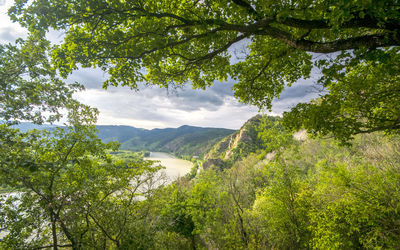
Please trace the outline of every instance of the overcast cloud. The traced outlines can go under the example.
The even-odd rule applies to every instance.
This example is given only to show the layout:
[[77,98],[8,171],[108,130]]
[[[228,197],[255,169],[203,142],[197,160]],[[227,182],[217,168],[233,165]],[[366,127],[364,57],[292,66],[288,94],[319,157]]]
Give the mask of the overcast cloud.
[[[124,87],[110,87],[106,90],[102,89],[102,83],[108,76],[99,69],[81,69],[76,71],[68,78],[68,82],[79,82],[85,86],[86,90],[77,94],[76,98],[82,102],[98,108],[100,112],[98,124],[111,124],[128,125],[148,129],[153,128],[176,127],[183,125],[188,125],[208,127],[219,127],[237,129],[241,127],[243,123],[258,113],[258,108],[240,103],[233,97],[232,87],[234,83],[231,79],[227,82],[217,82],[211,87],[206,90],[194,90],[187,86],[183,88],[168,92],[157,87],[146,87],[140,86],[140,91],[136,92]],[[305,102],[318,96],[312,85],[315,79],[302,80],[285,90],[281,95],[279,100],[274,100],[271,115],[279,115],[286,110],[300,102]],[[17,24],[11,22],[7,15],[7,9],[12,5],[12,1],[7,0],[0,7],[0,43],[12,43],[19,37],[26,38],[26,31]],[[47,37],[54,43],[62,42],[62,33],[52,31]],[[243,49],[243,45],[237,45],[235,49],[236,57]]]

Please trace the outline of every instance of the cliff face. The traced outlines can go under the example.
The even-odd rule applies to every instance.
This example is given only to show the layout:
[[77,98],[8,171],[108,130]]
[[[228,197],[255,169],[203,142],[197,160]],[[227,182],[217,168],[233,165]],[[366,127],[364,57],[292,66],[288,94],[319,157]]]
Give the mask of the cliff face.
[[223,139],[214,146],[209,152],[205,154],[203,168],[207,168],[213,165],[223,168],[233,162],[239,160],[256,151],[262,148],[262,141],[258,137],[258,133],[257,128],[261,121],[262,115],[257,115],[246,122],[241,128],[233,134]]
[[256,127],[257,127],[260,121],[261,116],[259,115],[257,116],[252,118],[248,121],[245,124],[235,135],[231,137],[230,141],[225,154],[224,159],[224,160],[228,160],[230,158],[235,158],[235,154],[238,148],[244,145],[248,145],[257,144],[259,141],[258,136],[258,132],[256,131]]

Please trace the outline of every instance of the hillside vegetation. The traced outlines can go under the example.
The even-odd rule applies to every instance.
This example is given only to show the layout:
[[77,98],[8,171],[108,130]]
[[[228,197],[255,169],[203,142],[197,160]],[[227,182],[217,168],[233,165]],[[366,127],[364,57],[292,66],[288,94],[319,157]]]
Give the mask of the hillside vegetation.
[[156,248],[166,245],[173,249],[187,249],[191,248],[208,249],[397,249],[400,239],[400,136],[387,137],[378,132],[366,135],[358,135],[352,142],[352,146],[343,146],[331,139],[320,139],[304,138],[300,140],[294,139],[291,133],[285,132],[276,118],[264,118],[263,125],[269,128],[260,132],[265,148],[234,161],[230,168],[222,169],[218,166],[212,165],[198,174],[194,180],[182,179],[158,192],[153,201],[153,217],[149,216],[147,225],[155,225],[147,230],[158,232],[151,239],[150,248]]
[[258,131],[257,130],[260,124],[262,116],[258,115],[248,120],[237,132],[224,138],[217,143],[205,154],[203,167],[207,168],[213,165],[217,166],[221,168],[225,168],[231,166],[233,162],[237,161],[248,155],[249,153],[253,153],[262,148],[263,144],[261,140],[258,135]]
[[[356,136],[349,146],[344,146],[332,139],[308,138],[304,134],[295,136],[282,128],[279,117],[256,116],[245,123],[240,130],[216,143],[205,156],[215,161],[197,173],[193,172],[169,185],[153,186],[161,180],[151,162],[140,160],[144,153],[112,152],[112,159],[102,153],[96,163],[91,155],[83,157],[75,152],[66,173],[57,171],[54,181],[61,184],[57,190],[48,190],[47,176],[53,168],[46,168],[47,150],[36,152],[44,155],[40,162],[35,163],[41,171],[32,170],[35,175],[27,173],[24,178],[30,176],[43,181],[35,183],[19,181],[20,174],[15,174],[16,183],[6,182],[13,187],[22,183],[35,191],[23,193],[23,203],[18,207],[11,207],[3,200],[3,224],[11,233],[0,242],[0,246],[9,247],[25,246],[31,230],[43,227],[38,213],[40,209],[40,197],[35,192],[38,187],[49,193],[45,198],[54,200],[54,206],[62,212],[59,219],[66,228],[60,231],[58,240],[65,243],[77,241],[86,249],[97,249],[101,247],[108,249],[344,249],[397,249],[400,238],[400,136],[386,136],[379,132]],[[70,138],[46,137],[34,144],[41,145],[50,141],[49,147],[60,147]],[[39,240],[31,241],[29,246],[41,246],[50,243],[48,231],[44,230]],[[21,233],[18,221],[27,223],[28,217],[12,219],[19,211],[29,215],[34,224],[22,224],[27,233]],[[111,195],[115,187],[120,192],[128,188],[125,196],[103,195],[103,189]],[[86,130],[80,136],[84,139],[77,149],[82,150],[87,147]],[[66,205],[57,198],[67,199],[78,191],[79,195]],[[74,164],[82,161],[88,162],[81,171]],[[60,163],[55,153],[56,166],[63,167],[63,157]],[[123,178],[116,182],[108,183],[109,178]],[[134,177],[135,185],[130,184],[130,175]],[[89,175],[75,175],[77,170]],[[58,128],[51,133],[61,133],[62,129]],[[66,184],[70,193],[63,194]],[[143,195],[146,199],[131,199]],[[76,139],[72,138],[68,143],[74,144]],[[88,193],[79,193],[83,187]],[[92,185],[100,180],[102,185]],[[67,177],[75,181],[70,183]],[[87,214],[87,222],[83,223]]]
[[226,136],[234,132],[234,130],[218,128],[204,128],[184,125],[178,128],[155,129],[149,130],[142,129],[126,126],[97,126],[99,133],[99,137],[106,142],[113,141],[117,141],[121,143],[121,149],[126,150],[139,151],[143,150],[168,152],[179,156],[183,156],[187,155],[192,156],[201,156],[211,147],[217,142]]

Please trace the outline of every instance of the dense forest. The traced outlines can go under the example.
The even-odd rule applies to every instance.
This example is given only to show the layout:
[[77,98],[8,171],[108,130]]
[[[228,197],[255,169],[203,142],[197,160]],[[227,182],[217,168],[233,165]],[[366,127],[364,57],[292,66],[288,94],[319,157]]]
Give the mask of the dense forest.
[[[51,233],[48,229],[47,220],[51,221],[50,209],[56,209],[61,224],[57,227],[57,240],[59,246],[75,248],[172,249],[305,249],[310,248],[323,249],[396,248],[400,241],[400,215],[398,211],[400,204],[400,136],[385,136],[378,132],[356,136],[351,146],[344,146],[332,139],[307,138],[303,132],[301,136],[294,136],[282,127],[280,118],[264,116],[251,119],[238,133],[247,138],[252,136],[258,140],[224,148],[234,152],[235,161],[226,158],[224,153],[219,155],[219,160],[197,173],[193,172],[167,185],[154,185],[163,179],[157,172],[161,167],[153,167],[138,154],[113,154],[90,151],[103,144],[99,142],[87,144],[94,139],[79,137],[77,133],[64,135],[59,131],[52,137],[38,140],[35,149],[36,158],[30,158],[28,152],[21,161],[33,160],[29,164],[16,167],[13,182],[7,181],[8,185],[16,187],[20,196],[8,196],[8,201],[2,200],[2,225],[10,232],[1,242],[3,248],[33,248],[45,246],[51,243]],[[55,155],[51,156],[56,148],[64,158],[68,152],[60,150],[73,138],[76,144],[64,163]],[[211,149],[209,154],[216,158],[215,149]],[[51,148],[45,148],[51,142],[56,144]],[[52,169],[58,166],[58,172]]]
[[[372,1],[278,1],[238,0],[198,1],[164,0],[152,1],[127,1],[17,0],[9,11],[9,17],[30,31],[28,37],[0,47],[0,181],[4,191],[0,196],[0,249],[320,249],[398,249],[400,245],[400,25],[400,4],[398,0]],[[80,68],[98,67],[108,74],[103,86],[127,86],[136,90],[140,82],[165,88],[177,88],[190,83],[195,88],[204,88],[229,78],[237,81],[233,88],[236,98],[242,102],[256,105],[262,110],[271,110],[273,98],[278,98],[284,89],[302,79],[312,81],[313,70],[321,72],[314,84],[321,96],[308,102],[299,103],[280,117],[259,115],[247,121],[239,131],[196,135],[192,127],[184,126],[188,143],[201,139],[214,139],[211,143],[194,145],[193,155],[201,148],[202,156],[194,170],[170,184],[165,180],[158,163],[146,160],[143,153],[119,152],[120,144],[111,140],[100,140],[96,126],[98,110],[74,100],[74,94],[84,89],[80,83],[67,84],[64,78]],[[39,125],[53,123],[65,119],[64,126],[45,125],[51,129],[19,129],[17,125],[27,121]],[[64,32],[62,44],[53,45],[45,38],[50,29]],[[230,47],[239,43],[246,44],[244,52],[233,61]],[[157,134],[157,142],[167,138],[167,134]],[[132,145],[142,145],[137,141],[131,140]]]

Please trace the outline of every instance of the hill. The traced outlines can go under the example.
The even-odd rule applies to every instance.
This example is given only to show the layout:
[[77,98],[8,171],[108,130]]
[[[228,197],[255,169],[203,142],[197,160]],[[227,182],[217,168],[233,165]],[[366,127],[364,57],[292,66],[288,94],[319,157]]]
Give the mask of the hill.
[[[225,137],[230,135],[235,132],[235,130],[220,128],[209,128],[190,126],[186,125],[176,128],[154,129],[150,130],[128,126],[114,125],[97,125],[99,138],[105,142],[118,141],[121,145],[121,150],[126,150],[139,151],[143,150],[168,152],[180,156],[202,156],[213,146]],[[23,131],[34,129],[52,129],[56,127],[55,125],[37,125],[30,123],[21,123],[15,126]]]
[[[232,134],[224,138],[217,143],[205,154],[203,168],[207,168],[213,165],[218,166],[221,168],[229,167],[231,165],[235,162],[240,160],[247,156],[251,153],[254,153],[259,150],[263,149],[263,141],[259,138],[258,133],[258,128],[261,122],[263,117],[261,115],[257,115],[247,121],[239,130]],[[273,117],[268,117],[268,119],[276,119]]]
[[129,126],[117,125],[99,125],[95,127],[99,130],[98,135],[104,142],[117,141],[121,143],[121,144],[144,133],[145,133],[146,129],[137,128]]
[[[235,132],[234,130],[218,128],[206,128],[190,126],[185,125],[178,128],[155,129],[149,130],[128,130],[130,138],[125,140],[128,136],[114,138],[121,142],[121,149],[128,150],[142,150],[157,151],[170,152],[181,156],[186,155],[195,156],[193,155],[202,156],[207,151],[216,143],[223,138]],[[105,136],[113,132],[112,130],[108,131],[110,129],[102,126],[98,126],[100,138],[107,140],[110,138]],[[118,130],[113,133],[118,133]]]
[[[28,122],[22,122],[14,126],[14,127],[19,129],[19,130],[24,132],[35,129],[38,130],[42,130],[44,129],[49,130],[53,129],[57,127],[56,125],[45,124],[39,125]],[[1,120],[0,123],[2,122]]]

